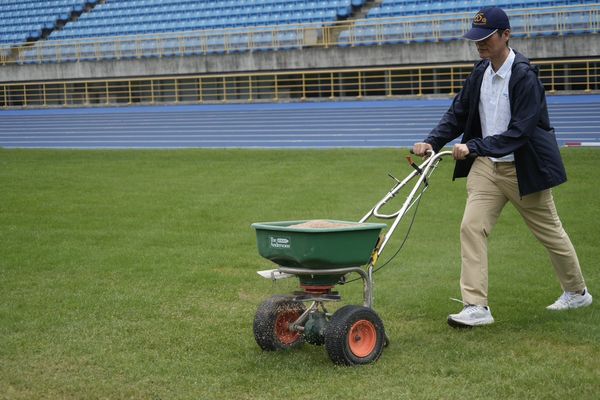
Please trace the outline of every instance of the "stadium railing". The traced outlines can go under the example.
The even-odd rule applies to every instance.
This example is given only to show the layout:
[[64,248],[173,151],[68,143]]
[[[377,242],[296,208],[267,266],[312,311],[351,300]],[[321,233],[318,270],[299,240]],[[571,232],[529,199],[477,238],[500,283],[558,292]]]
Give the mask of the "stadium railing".
[[[340,99],[387,98],[402,96],[455,95],[472,69],[472,64],[447,64],[447,65],[349,69],[340,69],[234,74],[158,77],[126,79],[61,81],[0,84],[0,108],[80,107],[101,106],[124,106],[134,104],[186,104],[290,101]],[[582,59],[539,60],[533,62],[540,67],[540,78],[549,93],[566,92],[593,93],[600,92],[600,58]]]
[[[152,57],[171,57],[195,55],[222,54],[249,51],[278,50],[320,47],[398,44],[417,42],[438,42],[458,39],[470,28],[472,13],[446,13],[444,14],[386,18],[369,18],[361,20],[338,21],[327,24],[311,23],[204,30],[143,35],[111,36],[86,39],[40,41],[28,46],[0,46],[0,65],[12,64],[73,62]],[[551,35],[596,34],[600,31],[600,3],[574,6],[561,6],[512,10],[508,10],[513,26],[512,32],[514,37],[530,37]]]

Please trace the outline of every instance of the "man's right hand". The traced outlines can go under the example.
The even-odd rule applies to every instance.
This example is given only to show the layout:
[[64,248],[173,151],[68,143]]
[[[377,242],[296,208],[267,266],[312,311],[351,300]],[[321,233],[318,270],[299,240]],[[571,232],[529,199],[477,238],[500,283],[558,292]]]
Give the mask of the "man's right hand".
[[427,156],[429,151],[433,151],[433,149],[431,145],[427,143],[419,142],[421,143],[415,143],[413,146],[412,151],[415,155],[422,156]]

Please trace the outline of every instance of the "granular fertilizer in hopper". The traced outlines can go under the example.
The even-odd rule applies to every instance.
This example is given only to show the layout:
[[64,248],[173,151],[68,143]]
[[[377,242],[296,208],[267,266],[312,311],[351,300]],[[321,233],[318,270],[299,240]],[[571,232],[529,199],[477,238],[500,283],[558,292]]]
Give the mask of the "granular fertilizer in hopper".
[[299,224],[291,225],[288,227],[299,228],[324,229],[328,229],[348,227],[359,226],[362,224],[358,223],[347,223],[333,222],[325,220],[311,220]]

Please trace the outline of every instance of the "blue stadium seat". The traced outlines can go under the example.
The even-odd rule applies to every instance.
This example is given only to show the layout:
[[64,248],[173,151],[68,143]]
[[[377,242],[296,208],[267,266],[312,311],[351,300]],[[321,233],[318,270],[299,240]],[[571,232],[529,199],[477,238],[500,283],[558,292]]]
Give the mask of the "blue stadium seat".
[[355,43],[358,45],[372,45],[377,44],[377,32],[375,27],[371,26],[360,26],[355,29]]
[[[579,13],[572,13],[567,16],[565,26],[567,33],[572,34],[578,34],[591,33],[592,31],[590,21],[590,14],[583,12]],[[597,26],[600,21],[596,21],[596,26]]]
[[206,46],[208,54],[209,53],[224,53],[225,51],[225,45],[224,38],[221,36],[210,36],[207,41]]
[[346,47],[350,45],[351,44],[350,35],[350,30],[346,30],[341,32],[338,38],[338,45],[342,47]]
[[228,42],[228,51],[232,52],[236,52],[245,51],[249,49],[249,45],[250,35],[245,32],[234,32],[227,36]]
[[452,40],[458,37],[461,37],[463,33],[461,28],[461,24],[457,23],[456,21],[452,21],[446,20],[441,23],[440,28],[440,40],[445,41]]
[[558,30],[556,16],[553,14],[545,14],[547,15],[536,16],[533,20],[533,24],[538,32],[538,34],[543,36],[556,35],[558,34]]
[[511,36],[516,37],[522,37],[526,36],[528,28],[526,24],[527,22],[525,16],[514,16],[510,18],[511,30]]
[[281,32],[277,34],[277,39],[279,48],[284,49],[293,49],[300,48],[302,39],[299,34],[295,31],[288,31],[286,32]]
[[170,38],[162,38],[159,42],[159,46],[162,56],[168,57],[177,55],[179,52],[179,46],[177,38],[173,38],[169,37]]

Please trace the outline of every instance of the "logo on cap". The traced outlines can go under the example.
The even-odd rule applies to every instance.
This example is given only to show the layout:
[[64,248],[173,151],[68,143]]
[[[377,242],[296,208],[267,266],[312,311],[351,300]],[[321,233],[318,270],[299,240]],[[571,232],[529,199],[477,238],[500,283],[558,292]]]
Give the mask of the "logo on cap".
[[482,12],[478,12],[475,16],[473,20],[473,24],[476,25],[487,25],[487,19],[483,13]]

